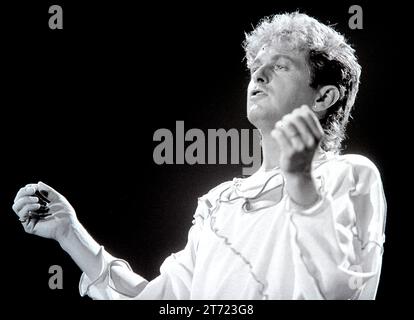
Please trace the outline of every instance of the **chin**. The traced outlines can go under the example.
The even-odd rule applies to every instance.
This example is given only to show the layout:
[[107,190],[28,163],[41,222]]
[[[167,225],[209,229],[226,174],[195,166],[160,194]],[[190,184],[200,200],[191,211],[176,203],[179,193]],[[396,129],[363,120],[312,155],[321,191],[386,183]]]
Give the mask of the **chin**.
[[249,105],[247,109],[247,117],[250,122],[254,125],[259,119],[263,117],[263,111],[260,105],[255,104],[253,105]]
[[262,106],[258,104],[248,106],[247,117],[250,123],[256,127],[256,128],[264,130],[267,128],[273,128],[277,120],[277,116],[274,111],[270,111]]

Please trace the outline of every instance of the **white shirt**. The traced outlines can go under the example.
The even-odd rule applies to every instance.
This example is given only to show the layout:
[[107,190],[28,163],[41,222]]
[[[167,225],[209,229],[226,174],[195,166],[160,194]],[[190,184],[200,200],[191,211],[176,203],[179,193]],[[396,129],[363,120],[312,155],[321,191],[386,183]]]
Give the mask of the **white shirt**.
[[295,204],[284,191],[284,179],[279,169],[266,171],[260,170],[251,177],[244,179],[236,178],[221,184],[200,198],[188,236],[188,242],[184,249],[168,257],[161,266],[159,276],[150,282],[136,274],[132,280],[137,283],[134,296],[123,294],[122,283],[117,282],[111,274],[111,266],[115,264],[130,269],[128,262],[112,257],[102,246],[99,255],[101,266],[100,276],[92,281],[83,273],[80,283],[80,293],[98,299],[374,299],[379,281],[383,250],[386,209],[386,202],[379,172],[371,161],[361,155],[337,155],[323,152],[316,155],[313,165],[313,176],[321,196],[318,202],[306,209]]

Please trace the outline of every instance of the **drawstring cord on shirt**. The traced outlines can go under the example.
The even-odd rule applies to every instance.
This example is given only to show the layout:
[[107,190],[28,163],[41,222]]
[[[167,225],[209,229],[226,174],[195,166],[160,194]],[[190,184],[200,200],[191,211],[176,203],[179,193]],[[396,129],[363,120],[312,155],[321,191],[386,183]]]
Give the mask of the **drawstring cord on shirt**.
[[242,206],[242,210],[245,212],[252,212],[257,211],[265,208],[259,208],[254,210],[250,210],[250,201],[254,200],[267,193],[277,188],[282,187],[282,195],[281,199],[283,199],[283,195],[285,183],[285,180],[282,174],[282,184],[268,190],[264,192],[264,191],[270,180],[279,175],[280,173],[278,172],[267,179],[267,180],[257,194],[251,197],[237,196],[232,199],[228,198],[226,201],[222,199],[223,195],[228,189],[234,185],[228,187],[222,191],[220,193],[216,201],[214,209],[208,208],[210,219],[210,227],[214,234],[218,237],[224,240],[224,244],[227,245],[234,254],[240,257],[240,259],[249,267],[249,271],[253,278],[260,286],[260,293],[265,301],[269,299],[267,292],[266,294],[265,292],[267,285],[266,281],[261,281],[258,277],[253,270],[253,266],[251,262],[239,251],[234,247],[228,237],[220,233],[218,228],[214,226],[216,219],[214,215],[221,203],[228,203],[239,199],[243,199],[245,200]]
[[[242,206],[242,210],[247,213],[248,212],[254,212],[259,210],[262,209],[270,207],[271,205],[253,210],[250,209],[250,201],[255,200],[271,191],[276,189],[280,187],[282,187],[282,192],[281,199],[283,198],[284,194],[285,180],[283,175],[281,175],[282,177],[282,184],[269,189],[270,190],[264,191],[270,180],[279,175],[280,173],[278,172],[267,179],[267,180],[259,191],[253,196],[249,197],[241,196],[237,196],[231,199],[230,198],[226,200],[222,200],[223,193],[227,191],[231,186],[225,189],[220,193],[218,198],[218,202],[223,203],[227,203],[232,202],[239,199],[243,199],[245,200]],[[215,211],[218,206],[216,201],[216,203],[216,208],[214,208]]]

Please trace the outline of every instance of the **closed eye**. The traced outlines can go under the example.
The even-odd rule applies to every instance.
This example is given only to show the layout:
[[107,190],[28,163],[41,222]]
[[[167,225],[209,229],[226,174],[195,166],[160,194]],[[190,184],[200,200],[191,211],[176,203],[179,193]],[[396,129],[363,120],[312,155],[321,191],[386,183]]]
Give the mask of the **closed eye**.
[[253,75],[259,68],[259,66],[253,66],[250,70],[251,75]]
[[280,64],[276,64],[273,69],[276,71],[281,70],[288,70],[288,67],[285,65]]

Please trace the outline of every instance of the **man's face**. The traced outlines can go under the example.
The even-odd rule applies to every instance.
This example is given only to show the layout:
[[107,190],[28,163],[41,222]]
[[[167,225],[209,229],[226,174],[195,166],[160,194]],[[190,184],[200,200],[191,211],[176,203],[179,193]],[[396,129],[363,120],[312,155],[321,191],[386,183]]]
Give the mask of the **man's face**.
[[310,70],[306,58],[306,53],[294,51],[282,44],[277,44],[270,46],[264,46],[257,55],[251,66],[251,79],[248,87],[247,108],[247,114],[249,121],[263,132],[272,130],[275,123],[285,115],[304,104],[312,107],[316,95],[316,91],[310,87]]

